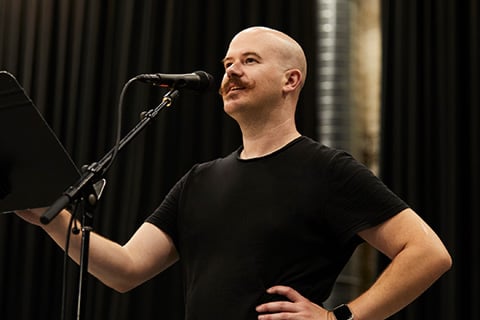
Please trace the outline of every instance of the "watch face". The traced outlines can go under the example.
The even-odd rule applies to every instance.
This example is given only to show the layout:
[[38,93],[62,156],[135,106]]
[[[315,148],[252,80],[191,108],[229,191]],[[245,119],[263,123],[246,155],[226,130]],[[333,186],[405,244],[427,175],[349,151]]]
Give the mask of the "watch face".
[[353,320],[353,316],[350,310],[347,305],[341,305],[333,310],[333,312],[337,320]]

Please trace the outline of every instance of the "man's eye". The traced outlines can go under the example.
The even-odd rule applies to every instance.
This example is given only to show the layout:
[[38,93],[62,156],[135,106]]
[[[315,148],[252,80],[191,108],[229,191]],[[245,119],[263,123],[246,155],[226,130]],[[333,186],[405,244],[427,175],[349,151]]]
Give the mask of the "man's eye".
[[245,61],[246,64],[249,64],[257,62],[257,60],[253,58],[246,58]]

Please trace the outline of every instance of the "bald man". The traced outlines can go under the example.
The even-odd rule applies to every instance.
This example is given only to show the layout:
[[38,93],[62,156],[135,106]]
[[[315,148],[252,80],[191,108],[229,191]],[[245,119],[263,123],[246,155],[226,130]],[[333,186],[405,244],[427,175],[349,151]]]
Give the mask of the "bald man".
[[[225,72],[220,90],[225,112],[238,122],[244,144],[228,156],[194,166],[179,180],[159,206],[124,246],[93,233],[90,242],[89,272],[110,287],[123,293],[150,279],[181,259],[185,302],[185,319],[224,320],[272,319],[361,320],[385,319],[412,301],[452,266],[450,256],[435,232],[403,201],[393,193],[365,167],[346,153],[323,145],[299,133],[295,124],[295,109],[307,74],[307,63],[301,46],[287,34],[265,27],[252,27],[242,31],[233,38],[223,61]],[[321,305],[328,297],[335,280],[357,246],[364,240],[392,259],[390,264],[371,288],[354,300],[346,302],[333,310],[327,310]],[[16,212],[21,218],[42,227],[63,249],[65,233],[71,216],[65,209],[49,225],[40,225],[39,218],[43,209]],[[80,237],[73,235],[69,253],[78,263],[81,242]]]

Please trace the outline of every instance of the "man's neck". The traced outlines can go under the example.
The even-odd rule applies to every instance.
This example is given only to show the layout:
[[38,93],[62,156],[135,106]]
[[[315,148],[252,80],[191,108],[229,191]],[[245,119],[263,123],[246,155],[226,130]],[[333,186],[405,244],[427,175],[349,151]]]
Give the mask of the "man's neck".
[[272,153],[280,149],[292,141],[300,136],[300,134],[292,122],[287,122],[274,126],[264,127],[260,130],[242,130],[243,145],[243,149],[240,155],[241,159],[249,159],[264,156]]

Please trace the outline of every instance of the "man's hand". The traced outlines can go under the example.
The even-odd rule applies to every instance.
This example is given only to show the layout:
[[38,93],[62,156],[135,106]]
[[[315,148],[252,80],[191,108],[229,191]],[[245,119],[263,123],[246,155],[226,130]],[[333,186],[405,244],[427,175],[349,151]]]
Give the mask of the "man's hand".
[[258,317],[259,320],[279,320],[284,319],[307,320],[311,319],[320,320],[334,320],[333,316],[330,312],[314,303],[304,297],[291,287],[283,286],[274,286],[267,290],[267,294],[278,294],[286,297],[290,301],[278,301],[266,303],[257,306],[256,311],[260,313]]

